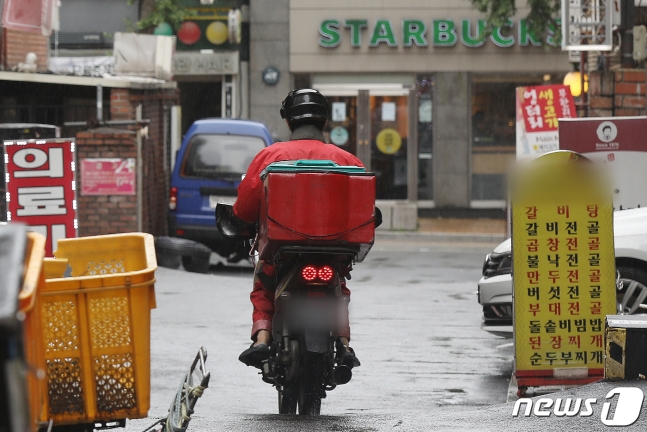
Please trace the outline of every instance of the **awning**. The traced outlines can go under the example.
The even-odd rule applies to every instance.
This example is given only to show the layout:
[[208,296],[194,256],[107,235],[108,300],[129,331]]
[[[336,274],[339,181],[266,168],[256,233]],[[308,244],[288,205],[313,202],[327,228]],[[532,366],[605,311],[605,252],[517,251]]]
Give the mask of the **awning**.
[[177,83],[173,81],[165,81],[153,78],[129,76],[116,76],[92,77],[34,73],[12,72],[2,71],[0,74],[0,81],[29,82],[51,84],[87,86],[95,87],[100,86],[108,88],[156,89],[172,89],[177,87]]

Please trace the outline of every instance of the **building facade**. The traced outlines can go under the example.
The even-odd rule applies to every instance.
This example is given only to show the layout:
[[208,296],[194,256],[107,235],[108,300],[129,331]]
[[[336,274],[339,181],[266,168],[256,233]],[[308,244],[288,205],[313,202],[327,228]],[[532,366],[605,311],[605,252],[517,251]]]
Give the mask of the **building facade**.
[[[508,167],[515,157],[515,86],[562,83],[563,75],[572,69],[567,54],[557,47],[554,33],[550,28],[542,38],[531,34],[523,18],[529,10],[520,8],[518,15],[505,26],[486,35],[484,19],[467,0],[459,0],[450,3],[440,0],[386,0],[378,3],[369,0],[313,2],[305,0],[278,0],[269,5],[261,0],[251,0],[251,53],[250,96],[251,116],[267,123],[281,139],[289,134],[277,114],[280,101],[290,88],[312,86],[325,94],[332,104],[332,118],[326,130],[327,140],[355,154],[378,176],[378,199],[383,201],[416,203],[421,213],[448,213],[472,209],[498,209],[480,212],[504,215],[506,193],[505,178]],[[263,74],[270,67],[282,73],[278,83],[265,84]]]

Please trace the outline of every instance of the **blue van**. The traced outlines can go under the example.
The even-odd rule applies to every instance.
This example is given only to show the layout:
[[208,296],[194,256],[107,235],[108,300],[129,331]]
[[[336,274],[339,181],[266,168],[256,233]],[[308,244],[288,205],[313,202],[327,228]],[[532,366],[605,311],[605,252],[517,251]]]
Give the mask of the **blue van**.
[[216,228],[215,207],[218,202],[233,204],[237,196],[237,188],[250,163],[259,151],[274,142],[266,126],[261,123],[243,120],[223,119],[204,119],[194,122],[187,132],[179,149],[171,179],[169,199],[169,225],[170,235],[200,242],[231,262],[237,262],[248,256],[249,245],[242,241],[234,241],[223,238]]

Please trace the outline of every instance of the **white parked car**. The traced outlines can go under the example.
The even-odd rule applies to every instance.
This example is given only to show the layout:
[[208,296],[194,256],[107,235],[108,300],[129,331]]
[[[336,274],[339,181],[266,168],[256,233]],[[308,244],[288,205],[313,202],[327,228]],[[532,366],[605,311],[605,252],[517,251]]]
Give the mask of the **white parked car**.
[[[614,212],[614,239],[616,266],[620,280],[617,296],[618,312],[630,314],[647,313],[646,309],[640,308],[641,304],[646,302],[647,296],[647,207]],[[483,267],[483,275],[478,284],[478,302],[483,306],[483,318],[482,329],[498,336],[513,337],[512,307],[512,271],[511,238],[498,245],[486,258]]]

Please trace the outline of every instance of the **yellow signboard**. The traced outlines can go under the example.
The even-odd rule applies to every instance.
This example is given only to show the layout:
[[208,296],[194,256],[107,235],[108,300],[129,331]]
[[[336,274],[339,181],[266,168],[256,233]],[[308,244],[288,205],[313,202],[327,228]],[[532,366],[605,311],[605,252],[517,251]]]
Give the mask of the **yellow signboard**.
[[517,378],[524,377],[553,377],[555,369],[580,368],[586,376],[602,375],[605,315],[616,313],[615,263],[613,239],[613,212],[611,191],[599,168],[582,156],[572,152],[559,151],[546,154],[529,164],[513,178],[511,187],[515,346]]

